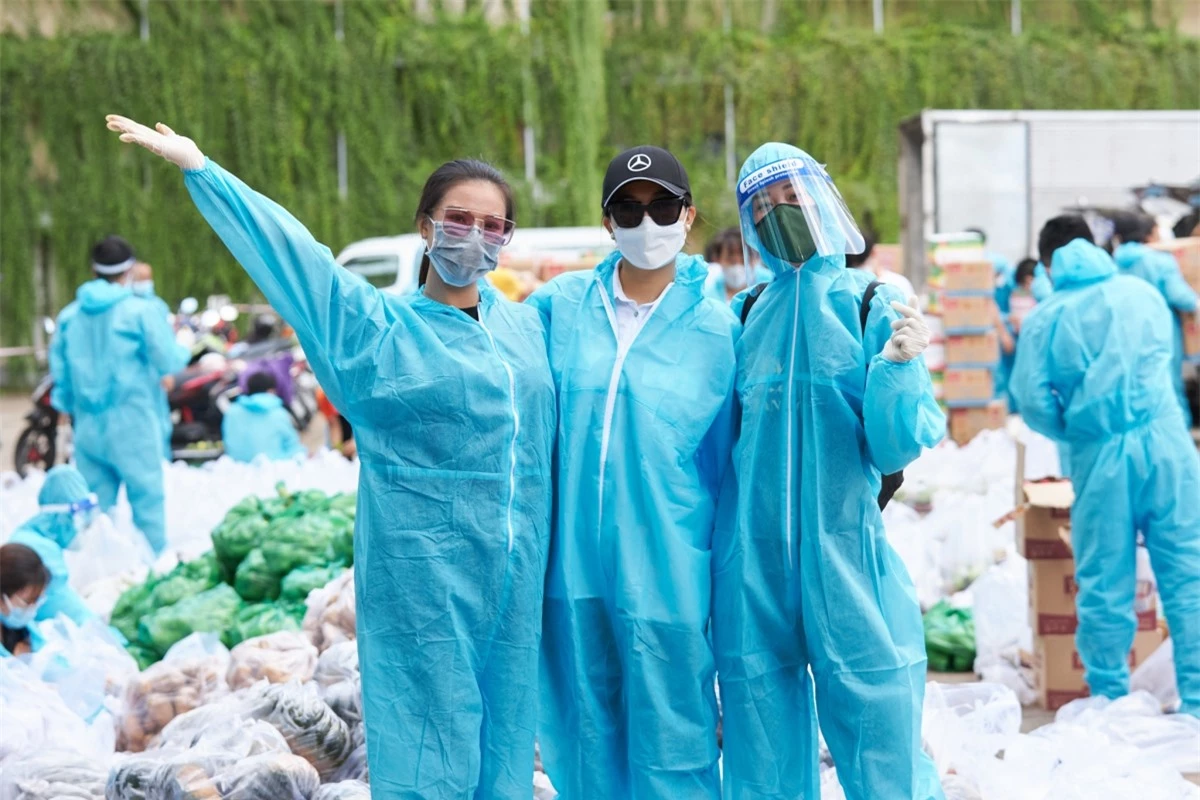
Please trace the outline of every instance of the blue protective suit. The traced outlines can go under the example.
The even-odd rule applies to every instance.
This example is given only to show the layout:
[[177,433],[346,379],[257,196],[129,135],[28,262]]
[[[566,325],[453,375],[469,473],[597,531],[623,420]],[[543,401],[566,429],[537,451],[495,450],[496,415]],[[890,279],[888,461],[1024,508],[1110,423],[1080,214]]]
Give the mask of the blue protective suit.
[[1191,426],[1191,414],[1185,391],[1182,373],[1184,352],[1183,329],[1178,313],[1195,312],[1198,306],[1198,295],[1184,280],[1177,260],[1170,254],[1133,241],[1118,246],[1113,255],[1116,264],[1123,272],[1145,280],[1158,290],[1166,302],[1174,323],[1174,334],[1171,365],[1174,389],[1184,415],[1185,422]]
[[[158,410],[163,431],[165,447],[164,456],[168,461],[172,460],[173,451],[171,444],[174,424],[171,415],[167,393],[164,391],[161,395]],[[172,315],[169,306],[154,293],[146,295],[141,295],[154,305],[160,315],[171,325],[171,319]],[[180,345],[181,353],[190,360],[190,353]]]
[[676,260],[677,275],[632,343],[622,347],[617,342],[613,280],[621,255],[614,252],[593,271],[564,274],[539,289],[527,301],[540,311],[548,329],[550,358],[561,404],[557,444],[556,516],[545,603],[539,736],[544,767],[563,800],[617,800],[718,798],[719,786],[713,658],[707,635],[711,600],[710,547],[718,490],[729,458],[733,429],[734,342],[739,324],[725,304],[702,297],[707,268],[700,257],[681,255]]
[[332,404],[353,424],[361,464],[355,536],[357,629],[371,786],[376,796],[400,800],[523,798],[531,792],[536,710],[536,679],[543,581],[549,532],[555,392],[546,355],[544,327],[535,309],[505,301],[484,281],[480,281],[480,321],[420,293],[402,297],[385,294],[338,266],[331,254],[289,213],[210,161],[203,169],[186,172],[186,184],[198,208],[283,319],[292,326]]
[[[82,625],[95,616],[69,584],[69,576],[63,549],[70,547],[77,534],[75,514],[68,511],[42,511],[17,528],[11,536],[9,542],[24,545],[35,551],[51,575],[51,581],[46,587],[36,620],[41,621],[52,619],[60,614],[65,614],[77,624]],[[65,505],[85,499],[91,492],[80,471],[70,466],[59,466],[50,470],[38,496],[39,504],[43,506]]]
[[[906,300],[892,286],[880,285],[871,303],[865,336],[859,324],[860,303],[872,275],[844,267],[844,256],[813,257],[799,269],[763,253],[776,277],[753,306],[738,343],[737,391],[741,406],[740,432],[722,492],[713,546],[713,632],[723,711],[725,798],[819,798],[817,714],[848,800],[943,797],[934,765],[921,749],[921,717],[927,662],[920,609],[905,566],[887,541],[877,500],[881,475],[899,470],[944,436],[945,425],[923,357],[900,365],[880,356],[898,314],[889,302]],[[790,145],[763,145],[744,165],[738,180],[785,157],[808,157]],[[754,228],[743,221],[743,236],[762,254]]]
[[75,462],[106,512],[116,503],[120,486],[124,483],[133,514],[133,521],[157,554],[165,548],[163,491],[162,378],[183,368],[187,363],[186,351],[177,345],[169,325],[153,301],[134,295],[127,287],[97,279],[81,285],[75,300],[61,312],[50,352],[50,368],[54,383],[51,400],[57,410],[71,415],[74,430]]
[[1174,643],[1176,677],[1184,710],[1200,715],[1200,518],[1200,461],[1171,388],[1171,318],[1158,291],[1143,281],[1120,273],[1104,250],[1078,239],[1056,251],[1053,261],[1054,294],[1026,319],[1012,383],[1027,424],[1039,433],[1069,444],[1069,472],[1076,491],[1072,513],[1072,541],[1076,564],[1078,630],[1075,638],[1092,694],[1119,697],[1129,690],[1128,654],[1135,635],[1136,534],[1143,534]]
[[[704,295],[723,304],[728,304],[732,301],[728,300],[725,278],[723,273],[719,268],[714,271],[710,270],[703,287]],[[748,288],[752,288],[760,283],[766,283],[773,279],[774,275],[769,269],[761,265],[754,268],[752,281]]]
[[1053,284],[1048,274],[1045,266],[1039,262],[1035,267],[1034,278],[1031,288],[1032,293],[1035,299],[1040,303],[1050,296],[1054,290]]
[[287,460],[308,454],[301,442],[290,415],[284,406],[282,399],[272,393],[262,392],[257,394],[240,396],[224,415],[222,422],[222,436],[226,454],[237,461],[250,462],[262,454],[271,460]]

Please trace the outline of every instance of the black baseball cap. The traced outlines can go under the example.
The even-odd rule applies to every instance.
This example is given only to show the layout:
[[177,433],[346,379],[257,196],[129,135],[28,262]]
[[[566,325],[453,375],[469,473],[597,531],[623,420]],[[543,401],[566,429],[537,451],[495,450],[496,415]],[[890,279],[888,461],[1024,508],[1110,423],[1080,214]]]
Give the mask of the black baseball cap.
[[615,157],[609,164],[604,178],[602,207],[607,207],[616,193],[624,186],[634,181],[645,180],[657,184],[678,197],[690,197],[690,184],[686,171],[677,158],[665,149],[649,145],[643,145],[626,150]]

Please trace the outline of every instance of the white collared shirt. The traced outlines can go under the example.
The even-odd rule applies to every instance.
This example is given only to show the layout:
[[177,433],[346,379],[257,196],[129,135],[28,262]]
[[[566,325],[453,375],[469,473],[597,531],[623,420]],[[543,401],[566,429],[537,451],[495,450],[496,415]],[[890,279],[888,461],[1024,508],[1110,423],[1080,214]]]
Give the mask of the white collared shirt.
[[673,286],[673,282],[668,284],[658,298],[648,303],[640,304],[628,297],[624,291],[619,276],[620,271],[619,267],[613,271],[613,288],[616,302],[614,311],[617,324],[617,336],[619,344],[626,345],[634,338],[646,323],[654,307],[668,290]]

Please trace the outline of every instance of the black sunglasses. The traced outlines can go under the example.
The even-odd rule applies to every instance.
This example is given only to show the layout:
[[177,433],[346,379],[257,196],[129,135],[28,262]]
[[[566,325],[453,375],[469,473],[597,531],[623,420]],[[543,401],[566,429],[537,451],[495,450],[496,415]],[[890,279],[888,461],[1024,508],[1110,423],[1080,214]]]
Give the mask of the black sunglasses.
[[646,204],[631,200],[623,200],[610,203],[604,211],[618,228],[634,228],[639,226],[647,214],[657,226],[669,226],[678,221],[684,209],[688,204],[686,199],[681,197],[663,197]]

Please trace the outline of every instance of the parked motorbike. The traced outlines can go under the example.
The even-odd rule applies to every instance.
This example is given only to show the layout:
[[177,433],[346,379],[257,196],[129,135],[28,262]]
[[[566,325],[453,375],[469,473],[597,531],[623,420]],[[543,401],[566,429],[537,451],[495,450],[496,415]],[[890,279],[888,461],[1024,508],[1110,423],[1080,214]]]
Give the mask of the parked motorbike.
[[18,437],[15,447],[14,466],[18,474],[24,477],[32,469],[48,470],[60,462],[65,463],[71,457],[71,435],[69,425],[59,426],[60,414],[51,404],[50,399],[53,381],[46,375],[32,393],[33,408],[24,416],[28,424]]

